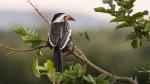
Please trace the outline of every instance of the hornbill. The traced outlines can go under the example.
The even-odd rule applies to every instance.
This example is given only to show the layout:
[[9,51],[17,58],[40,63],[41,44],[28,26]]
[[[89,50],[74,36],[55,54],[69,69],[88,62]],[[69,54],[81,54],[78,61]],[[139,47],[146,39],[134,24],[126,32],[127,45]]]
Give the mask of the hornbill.
[[65,48],[67,48],[71,40],[71,34],[72,32],[69,26],[68,21],[75,21],[75,19],[71,16],[64,13],[58,13],[54,15],[51,21],[51,27],[48,32],[48,41],[47,43],[50,48],[54,50],[53,57],[54,66],[56,70],[56,72],[63,72],[64,69],[63,68],[62,53],[63,50],[64,52]]

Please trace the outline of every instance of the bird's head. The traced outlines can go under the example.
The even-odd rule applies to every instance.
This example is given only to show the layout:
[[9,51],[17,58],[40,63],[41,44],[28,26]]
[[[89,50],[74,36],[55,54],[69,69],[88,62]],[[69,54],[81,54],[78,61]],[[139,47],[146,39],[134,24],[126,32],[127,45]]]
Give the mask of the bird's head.
[[71,16],[64,13],[57,13],[57,15],[56,13],[52,19],[52,23],[61,22],[74,21],[76,20]]

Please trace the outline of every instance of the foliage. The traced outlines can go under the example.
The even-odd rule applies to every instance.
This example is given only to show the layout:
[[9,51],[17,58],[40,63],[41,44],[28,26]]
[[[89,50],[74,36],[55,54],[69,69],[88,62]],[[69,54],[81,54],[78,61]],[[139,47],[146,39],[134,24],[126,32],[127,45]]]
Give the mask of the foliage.
[[80,37],[84,37],[87,41],[90,41],[90,37],[88,33],[89,32],[83,31],[82,32],[78,32],[78,34]]
[[60,82],[64,84],[112,84],[116,81],[115,80],[108,78],[106,75],[102,74],[101,74],[96,77],[91,76],[93,75],[87,74],[86,69],[87,68],[83,67],[79,64],[78,63],[72,66],[70,66],[68,70],[66,69],[63,73],[59,72],[56,72],[54,66],[53,62],[51,60],[47,60],[42,67],[41,65],[40,67],[39,63],[39,59],[42,55],[42,52],[39,50],[38,50],[34,59],[33,64],[33,70],[35,77],[40,78],[43,76],[47,76],[49,79],[49,80],[53,82],[53,84],[58,83],[56,84],[60,84]]
[[34,61],[33,66],[34,69],[33,70],[34,73],[37,78],[41,78],[44,75],[46,75],[49,79],[50,80],[54,83],[52,84],[58,83],[56,84],[60,84],[60,81],[63,84],[111,84],[115,82],[114,80],[110,80],[106,75],[102,74],[98,75],[100,76],[94,77],[86,72],[86,68],[81,66],[80,64],[76,64],[72,66],[70,66],[68,70],[66,69],[63,73],[59,72],[56,72],[52,61],[51,60],[47,60],[44,64],[43,66],[39,66],[38,63],[39,58],[38,60],[37,57],[37,56],[40,57],[38,56],[40,51],[39,52],[38,50],[37,55],[35,58],[36,61]]
[[20,36],[24,43],[30,43],[33,45],[30,47],[35,47],[41,44],[42,42],[42,40],[40,36],[36,31],[34,31],[30,30],[32,29],[28,30],[24,27],[22,26],[20,27],[14,28],[14,30],[19,36],[20,34]]
[[33,62],[33,70],[35,77],[40,78],[45,75],[50,79],[48,80],[50,80],[55,84],[57,81],[57,84],[59,84],[62,79],[62,73],[58,72],[55,72],[54,66],[52,61],[51,60],[47,60],[44,64],[43,66],[39,66],[39,59],[42,55],[42,53],[39,49],[39,51],[37,51],[37,53]]
[[[80,64],[76,64],[72,66],[70,66],[68,70],[67,68],[63,73],[61,72],[56,72],[54,66],[53,62],[52,61],[48,59],[42,66],[40,65],[39,64],[40,56],[41,58],[43,54],[42,53],[41,49],[37,49],[39,50],[37,51],[33,61],[33,72],[35,76],[35,77],[40,78],[44,76],[47,76],[50,81],[54,84],[61,84],[59,83],[68,84],[80,84],[78,83],[83,84],[111,84],[115,82],[115,81],[107,77],[106,75],[102,74],[101,74],[96,77],[93,76],[87,73],[86,68],[81,66]],[[13,30],[16,32],[19,36],[20,34],[21,39],[25,42],[23,43],[32,43],[32,45],[36,45],[33,47],[35,47],[42,43],[42,40],[38,33],[37,33],[34,31],[25,29],[24,27],[18,27]],[[80,36],[84,36],[88,41],[90,40],[89,36],[87,32],[79,32]]]
[[144,19],[144,16],[147,15],[148,15],[148,11],[144,10],[146,11],[134,13],[133,10],[135,0],[103,0],[103,3],[109,5],[109,8],[107,9],[103,7],[98,7],[94,9],[96,12],[100,12],[110,14],[110,15],[116,17],[112,19],[111,22],[116,22],[121,24],[117,25],[116,30],[118,30],[122,28],[126,28],[130,27],[134,28],[134,31],[130,33],[129,34],[128,36],[127,34],[126,40],[130,40],[131,41],[131,45],[133,48],[137,48],[143,45],[142,40],[144,40],[145,37],[148,41],[149,40],[150,34],[150,20]]

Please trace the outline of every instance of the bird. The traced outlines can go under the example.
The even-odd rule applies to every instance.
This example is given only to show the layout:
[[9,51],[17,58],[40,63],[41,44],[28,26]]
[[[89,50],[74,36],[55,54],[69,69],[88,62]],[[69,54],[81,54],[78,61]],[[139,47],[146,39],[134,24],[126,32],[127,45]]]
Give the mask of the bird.
[[56,72],[62,72],[64,71],[63,64],[62,55],[62,51],[65,50],[65,49],[69,44],[71,41],[72,31],[69,25],[68,21],[75,21],[75,20],[72,16],[65,13],[56,13],[53,17],[51,21],[51,27],[49,28],[48,35],[48,40],[47,45],[48,43],[49,48],[53,49],[54,53],[53,51],[53,56],[52,58]]

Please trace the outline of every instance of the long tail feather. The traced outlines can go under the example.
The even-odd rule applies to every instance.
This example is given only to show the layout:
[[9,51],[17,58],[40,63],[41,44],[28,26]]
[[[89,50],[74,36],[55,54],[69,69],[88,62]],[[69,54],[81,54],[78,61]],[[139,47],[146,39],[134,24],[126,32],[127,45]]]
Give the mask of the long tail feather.
[[63,66],[62,56],[62,52],[61,49],[60,49],[57,47],[54,48],[53,60],[56,71],[57,72],[63,72],[64,71]]

